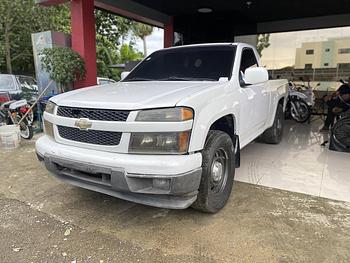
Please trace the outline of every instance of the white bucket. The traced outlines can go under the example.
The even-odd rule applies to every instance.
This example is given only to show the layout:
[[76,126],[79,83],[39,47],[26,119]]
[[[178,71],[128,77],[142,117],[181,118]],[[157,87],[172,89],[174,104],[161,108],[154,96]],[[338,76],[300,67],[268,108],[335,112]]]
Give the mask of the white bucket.
[[3,125],[5,126],[0,126],[0,147],[7,149],[13,149],[18,147],[20,142],[20,130],[19,126],[15,125]]

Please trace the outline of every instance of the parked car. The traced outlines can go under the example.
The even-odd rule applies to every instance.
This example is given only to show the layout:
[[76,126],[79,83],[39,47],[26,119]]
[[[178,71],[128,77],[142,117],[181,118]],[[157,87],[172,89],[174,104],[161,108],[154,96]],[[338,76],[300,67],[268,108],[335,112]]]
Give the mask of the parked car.
[[97,85],[102,85],[116,83],[116,81],[112,79],[108,78],[98,77],[97,80]]
[[282,136],[288,85],[287,80],[268,80],[268,71],[260,64],[257,51],[250,45],[239,43],[231,44],[210,44],[176,47],[160,50],[147,57],[120,82],[102,87],[92,87],[61,94],[50,99],[44,114],[45,135],[36,142],[37,159],[44,162],[47,169],[54,175],[70,184],[142,204],[175,209],[183,209],[192,206],[201,211],[215,213],[225,206],[231,192],[235,171],[240,164],[240,150],[258,137],[266,143],[276,144],[280,142]]
[[[0,74],[0,93],[4,94],[5,93],[9,95],[9,100],[20,101],[26,100],[26,106],[22,108],[21,112],[28,110],[32,104],[36,99],[38,95],[38,89],[36,81],[33,77],[21,75],[4,74]],[[36,106],[28,115],[28,120],[31,124],[34,120],[36,116]],[[0,103],[6,101],[2,101],[0,97]]]
[[11,98],[19,100],[20,99],[25,99],[29,102],[31,102],[35,100],[38,95],[38,87],[36,81],[33,77],[21,75],[4,74],[0,74],[0,92],[7,92],[9,93]]

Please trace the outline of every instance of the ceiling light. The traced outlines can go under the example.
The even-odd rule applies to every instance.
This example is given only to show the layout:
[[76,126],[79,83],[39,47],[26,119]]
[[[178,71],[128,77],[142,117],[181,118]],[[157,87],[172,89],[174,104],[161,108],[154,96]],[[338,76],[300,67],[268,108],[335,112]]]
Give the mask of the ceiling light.
[[207,7],[201,7],[203,8],[198,8],[198,12],[201,13],[211,13],[213,10],[211,8]]

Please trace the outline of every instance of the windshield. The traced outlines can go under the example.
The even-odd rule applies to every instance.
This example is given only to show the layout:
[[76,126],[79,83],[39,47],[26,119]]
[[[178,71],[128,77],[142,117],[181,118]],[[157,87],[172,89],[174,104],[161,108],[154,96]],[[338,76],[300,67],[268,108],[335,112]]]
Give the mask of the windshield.
[[0,90],[14,90],[16,89],[13,79],[11,75],[0,75]]
[[235,46],[227,45],[212,45],[210,46],[205,46],[185,47],[161,50],[153,53],[143,61],[123,80],[124,82],[135,81],[150,81],[154,80],[159,81],[217,81],[221,78],[225,78],[230,79],[232,74],[232,70],[235,53]]
[[37,89],[37,84],[34,78],[26,76],[17,76],[17,80],[18,80],[22,88],[26,88],[31,90],[35,90],[35,92],[38,88]]

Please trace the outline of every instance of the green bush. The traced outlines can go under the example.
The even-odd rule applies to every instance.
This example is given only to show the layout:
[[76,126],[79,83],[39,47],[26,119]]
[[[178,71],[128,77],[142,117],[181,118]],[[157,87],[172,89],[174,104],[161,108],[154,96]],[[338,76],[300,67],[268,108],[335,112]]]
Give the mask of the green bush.
[[54,80],[61,88],[65,87],[70,84],[77,80],[81,80],[85,78],[86,71],[85,68],[85,62],[79,54],[68,47],[54,47],[52,48],[47,48],[43,49],[40,53],[42,65],[42,68],[47,71],[50,75],[50,79]]

